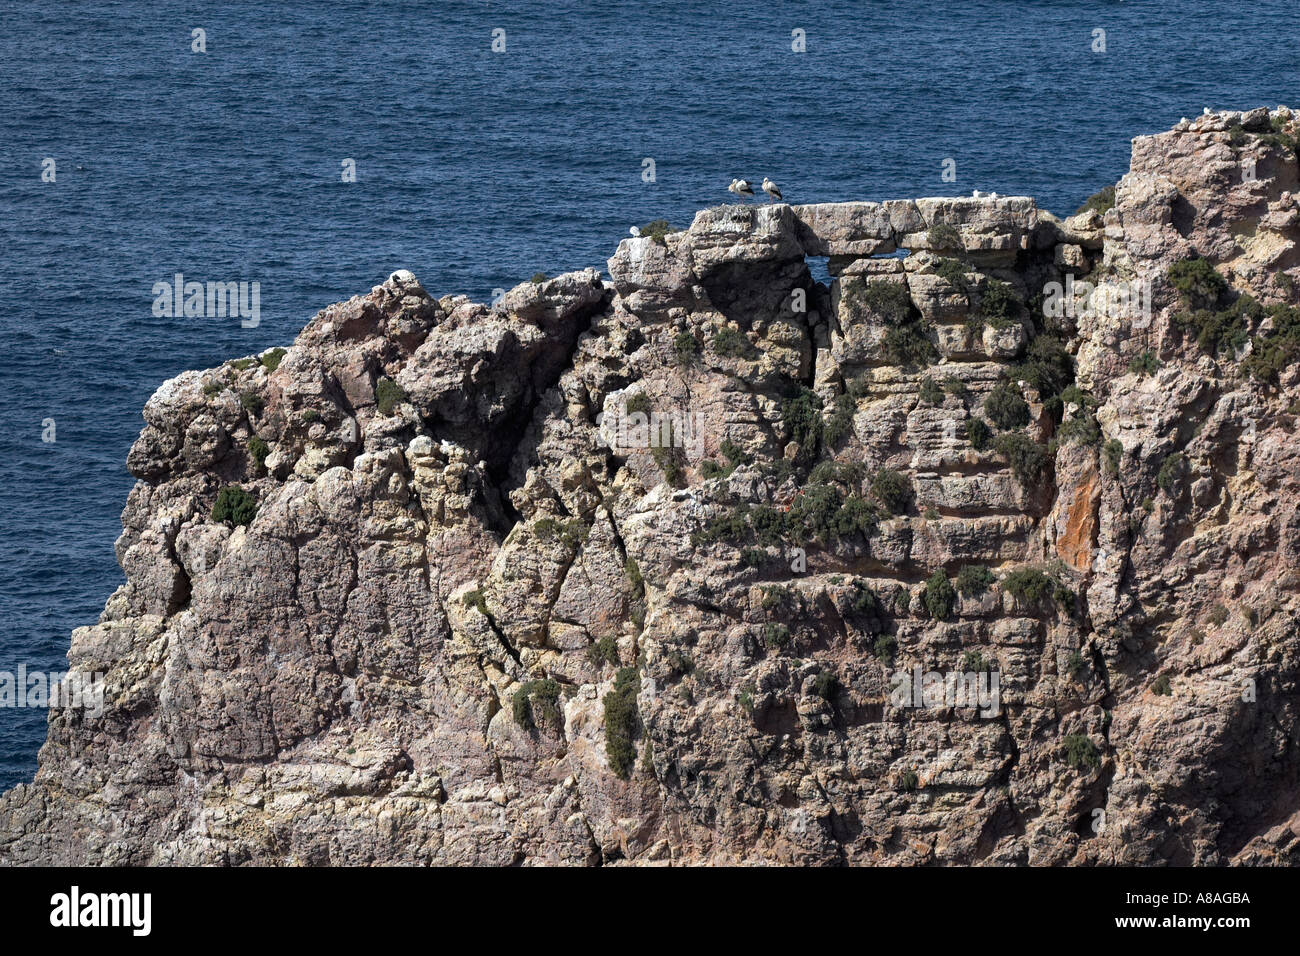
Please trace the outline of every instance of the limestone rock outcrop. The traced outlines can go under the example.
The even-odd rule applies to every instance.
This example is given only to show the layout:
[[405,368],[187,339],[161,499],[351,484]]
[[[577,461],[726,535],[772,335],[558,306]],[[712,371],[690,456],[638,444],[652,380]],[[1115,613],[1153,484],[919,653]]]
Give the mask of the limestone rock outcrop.
[[[607,267],[521,284],[490,305],[431,296],[408,271],[317,315],[291,346],[166,381],[146,404],[116,556],[128,577],[96,623],[73,632],[70,667],[107,675],[103,714],[55,709],[35,780],[0,797],[0,864],[129,864],[1274,864],[1300,859],[1299,749],[1300,371],[1276,355],[1300,297],[1297,115],[1284,109],[1208,115],[1134,142],[1132,167],[1108,201],[1061,221],[1020,196],[703,209],[687,230],[623,239]],[[997,684],[995,705],[902,692],[898,681],[926,671]],[[832,281],[815,282],[807,260],[826,256]]]

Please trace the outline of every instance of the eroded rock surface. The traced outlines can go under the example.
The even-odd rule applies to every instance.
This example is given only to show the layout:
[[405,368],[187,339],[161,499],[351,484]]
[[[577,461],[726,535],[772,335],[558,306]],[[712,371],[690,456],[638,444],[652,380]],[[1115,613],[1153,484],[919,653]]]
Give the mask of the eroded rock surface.
[[[1294,864],[1300,854],[1297,589],[1300,555],[1300,374],[1289,364],[1268,380],[1242,372],[1254,344],[1209,352],[1188,330],[1169,268],[1198,257],[1263,306],[1300,306],[1300,207],[1290,111],[1205,115],[1137,141],[1112,207],[1058,220],[1024,197],[722,207],[701,211],[687,231],[622,241],[607,267],[517,286],[492,306],[429,295],[409,272],[318,314],[290,348],[164,382],[146,406],[117,555],[129,581],[71,641],[71,668],[108,675],[104,712],[54,711],[35,780],[0,797],[0,862],[85,864],[634,863]],[[890,691],[911,670],[996,675],[1001,698],[994,714],[957,702],[922,708]],[[1053,309],[1053,289],[1086,282],[1093,299],[1145,286],[1149,305]],[[237,486],[257,504],[252,521],[214,520],[218,493]],[[808,256],[829,256],[832,283],[813,281]],[[1252,313],[1247,338],[1283,320]]]

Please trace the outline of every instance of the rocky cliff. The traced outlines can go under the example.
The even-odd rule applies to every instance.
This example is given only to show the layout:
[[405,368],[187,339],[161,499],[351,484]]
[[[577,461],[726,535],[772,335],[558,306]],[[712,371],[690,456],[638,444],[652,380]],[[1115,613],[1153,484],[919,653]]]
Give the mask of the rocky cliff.
[[[524,282],[490,305],[430,296],[409,272],[318,314],[290,347],[166,381],[146,405],[117,555],[128,581],[71,641],[71,668],[107,674],[104,712],[53,711],[37,777],[0,798],[0,862],[117,864],[606,863],[1292,864],[1300,853],[1300,750],[1297,746],[1300,372],[1300,216],[1295,113],[1213,113],[1134,142],[1131,172],[1083,212],[1061,221],[1020,196],[722,207],[701,211],[686,231],[653,228],[621,242],[607,268]],[[807,260],[823,256],[833,280],[815,282]]]

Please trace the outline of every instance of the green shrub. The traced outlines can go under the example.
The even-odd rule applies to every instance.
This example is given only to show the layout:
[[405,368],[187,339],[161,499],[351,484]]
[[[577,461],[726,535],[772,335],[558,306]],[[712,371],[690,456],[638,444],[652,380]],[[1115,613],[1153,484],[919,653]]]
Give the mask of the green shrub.
[[669,225],[668,221],[661,219],[657,219],[648,223],[640,229],[641,236],[649,238],[660,246],[667,247],[666,236],[678,231]]
[[727,477],[732,473],[732,469],[726,468],[712,459],[701,461],[699,468],[702,478],[709,479],[722,477],[723,478]]
[[795,592],[783,586],[778,585],[764,588],[761,600],[761,605],[764,610],[772,610],[784,604],[791,604],[795,599]]
[[912,495],[912,486],[910,480],[899,472],[886,468],[877,472],[872,481],[870,489],[871,493],[885,508],[892,515],[905,514]]
[[1040,604],[1049,597],[1055,596],[1058,592],[1059,583],[1037,568],[1025,567],[1011,572],[1004,576],[1001,583],[1002,589],[1025,603],[1032,605]]
[[391,378],[381,377],[376,384],[374,393],[376,405],[380,414],[387,416],[392,415],[398,406],[409,401],[409,397],[403,388]]
[[1085,768],[1094,769],[1100,765],[1099,753],[1096,747],[1086,735],[1078,734],[1071,734],[1064,738],[1065,759],[1068,766],[1075,769]]
[[786,515],[786,529],[798,544],[815,539],[827,544],[834,536],[834,518],[839,509],[841,500],[839,492],[830,485],[810,484],[799,493],[791,504]]
[[743,541],[749,538],[751,532],[748,517],[749,508],[744,503],[710,519],[702,530],[692,535],[692,542],[697,545],[723,541]]
[[549,517],[543,517],[533,523],[532,530],[541,540],[550,541],[558,538],[564,546],[570,550],[574,550],[584,542],[589,529],[578,519],[559,520]]
[[866,501],[855,495],[850,495],[842,503],[835,516],[834,529],[836,536],[840,538],[849,538],[855,535],[870,536],[877,528],[878,515],[875,509]]
[[909,323],[914,317],[914,309],[907,286],[901,282],[886,280],[873,280],[862,283],[858,296],[863,305],[881,318],[889,325],[897,327]]
[[864,582],[856,579],[853,583],[853,592],[850,598],[849,607],[856,616],[869,616],[877,614],[880,609],[880,602],[873,590]]
[[1020,313],[1022,302],[1009,284],[1000,280],[990,278],[984,283],[977,315],[994,328],[1001,328],[1010,324]]
[[781,412],[782,419],[793,440],[799,444],[799,460],[805,462],[815,459],[822,430],[821,399],[809,389],[801,387],[795,394],[783,400]]
[[966,277],[966,267],[956,259],[944,258],[935,263],[933,272],[951,286],[956,293],[965,294],[969,292],[969,283]]
[[954,376],[947,376],[943,381],[942,385],[945,392],[965,402],[970,396],[970,392],[968,387],[964,381]]
[[747,716],[752,716],[754,708],[754,702],[753,695],[755,690],[752,686],[747,684],[742,687],[736,701]]
[[1022,432],[1009,432],[998,436],[995,442],[995,450],[1006,457],[1013,473],[1023,488],[1030,492],[1041,486],[1052,460],[1045,447],[1033,441]]
[[1085,660],[1081,654],[1077,651],[1072,651],[1067,659],[1065,669],[1070,679],[1077,679],[1085,664]]
[[675,336],[673,342],[675,357],[678,364],[684,366],[692,364],[698,355],[700,348],[693,334],[688,331],[682,331]]
[[202,390],[204,395],[209,398],[213,398],[224,390],[226,386],[222,382],[214,381],[210,381],[205,383]]
[[1054,335],[1043,334],[1037,337],[1029,344],[1024,361],[1011,370],[1011,380],[1025,382],[1040,392],[1041,399],[1046,402],[1062,394],[1067,387],[1073,383],[1075,374],[1073,359],[1062,341]]
[[1173,498],[1177,495],[1178,485],[1184,469],[1186,459],[1184,454],[1180,452],[1175,452],[1166,457],[1163,461],[1157,476],[1157,484],[1160,489]]
[[475,589],[465,593],[462,598],[462,603],[467,607],[477,609],[484,617],[490,617],[484,593],[481,589]]
[[976,597],[985,593],[991,585],[997,581],[996,576],[986,567],[979,565],[964,565],[957,574],[956,589],[959,594],[968,597]]
[[895,589],[894,594],[894,606],[896,615],[905,615],[909,613],[911,604],[912,595],[908,588],[899,584]]
[[939,353],[928,337],[929,325],[921,321],[916,321],[904,325],[887,329],[881,344],[882,357],[890,364],[905,367],[927,367],[938,361]]
[[732,357],[739,357],[749,354],[751,346],[747,338],[740,331],[724,326],[714,333],[711,342],[713,350],[720,355]]
[[666,482],[672,487],[682,487],[685,475],[682,465],[680,450],[674,447],[669,447],[661,445],[655,445],[650,448],[651,456],[662,473]]
[[947,223],[937,222],[930,226],[927,232],[927,244],[930,250],[952,250],[964,252],[964,244],[959,230],[954,226]]
[[633,587],[633,594],[634,598],[641,598],[644,594],[644,579],[639,569],[639,565],[631,555],[628,555],[625,561],[624,568],[625,573],[629,581]]
[[254,497],[239,486],[225,486],[220,489],[211,513],[211,520],[233,526],[246,526],[251,524],[258,510],[258,504]]
[[1272,319],[1270,331],[1252,339],[1251,352],[1242,363],[1243,370],[1255,380],[1276,384],[1281,372],[1300,361],[1300,308],[1280,304],[1268,307],[1266,314]]
[[266,458],[268,457],[270,450],[268,444],[264,440],[257,436],[252,436],[247,443],[247,449],[250,456],[259,466],[264,466]]
[[1161,675],[1151,684],[1151,689],[1154,694],[1164,696],[1171,696],[1172,694],[1170,679],[1168,675]]
[[941,569],[936,569],[926,583],[923,597],[923,601],[931,616],[937,620],[945,620],[951,615],[957,596],[952,584]]
[[543,272],[537,272],[530,279],[531,283],[536,284],[541,284],[548,281],[548,276]]
[[512,716],[517,724],[527,730],[536,726],[535,713],[540,715],[542,722],[546,727],[557,730],[562,727],[562,719],[558,705],[560,690],[559,685],[554,679],[545,679],[529,681],[521,685],[512,698]]
[[996,662],[985,658],[980,650],[972,650],[964,651],[961,663],[961,670],[968,673],[982,673],[992,671]]
[[1242,350],[1250,339],[1249,328],[1251,324],[1260,320],[1266,313],[1251,296],[1243,294],[1228,308],[1220,310],[1199,309],[1191,312],[1181,312],[1174,315],[1172,323],[1186,334],[1193,336],[1198,346],[1209,355],[1230,357]]
[[319,411],[310,408],[305,410],[301,413],[301,420],[306,423],[313,423],[321,420],[321,415]]
[[1149,376],[1154,375],[1161,365],[1152,351],[1146,350],[1130,360],[1128,367],[1130,372]]
[[615,775],[625,780],[629,778],[635,763],[636,752],[632,740],[642,727],[636,699],[640,689],[640,677],[636,668],[622,668],[617,673],[613,689],[604,696],[604,725],[606,736],[606,749],[611,768]]
[[908,770],[901,775],[899,782],[900,789],[910,792],[918,789],[919,783],[919,778],[917,773],[913,770]]
[[1193,309],[1211,309],[1216,307],[1229,288],[1228,283],[1206,259],[1194,258],[1176,262],[1170,266],[1167,274],[1169,282],[1182,296],[1184,301]]
[[840,683],[836,675],[832,671],[822,670],[814,677],[813,693],[828,701],[833,700],[840,688]]
[[248,357],[235,360],[230,360],[227,364],[239,371],[244,371],[250,368],[259,361],[256,357]]
[[651,411],[651,402],[649,396],[643,392],[637,392],[627,397],[624,401],[623,405],[625,414],[629,415],[641,413],[648,416]]
[[1106,443],[1103,449],[1103,455],[1106,469],[1110,474],[1114,475],[1118,474],[1123,452],[1123,444],[1117,439],[1110,439]]
[[986,397],[983,404],[984,413],[992,423],[1000,429],[1010,429],[1022,427],[1030,422],[1030,410],[1020,393],[1018,388],[1008,381],[1001,381]]
[[833,448],[852,431],[853,418],[857,410],[857,401],[847,393],[843,393],[835,397],[831,413],[824,422],[822,428],[822,440],[828,448]]
[[827,459],[820,462],[813,468],[808,477],[808,483],[815,484],[840,483],[847,486],[855,487],[861,483],[865,475],[865,468],[859,462],[842,462],[831,459]]
[[605,664],[616,666],[620,663],[619,653],[616,640],[611,636],[605,636],[589,646],[586,653],[587,659],[594,666]]
[[749,511],[750,523],[755,536],[762,545],[769,546],[776,544],[786,532],[786,520],[784,514],[769,506],[761,505],[753,508]]
[[283,358],[287,353],[287,349],[278,347],[269,351],[261,356],[260,361],[261,365],[269,371],[274,372],[279,366]]
[[928,376],[922,380],[919,390],[919,397],[922,402],[931,405],[938,405],[943,402],[945,393],[942,387],[930,377]]
[[1248,137],[1243,127],[1239,124],[1233,124],[1228,131],[1228,140],[1231,145],[1235,147],[1240,147],[1246,144]]
[[1112,185],[1103,188],[1086,199],[1082,205],[1076,210],[1075,215],[1091,210],[1102,216],[1116,204],[1116,187]]
[[781,649],[789,644],[791,635],[788,626],[775,622],[766,622],[763,627],[763,635],[766,645],[773,649]]
[[977,451],[981,451],[988,447],[993,432],[981,418],[973,417],[966,423],[966,436],[972,447]]
[[1087,446],[1094,446],[1100,441],[1101,435],[1099,423],[1091,410],[1084,408],[1071,418],[1063,423],[1058,432],[1058,437],[1061,443],[1069,443],[1073,442]]
[[720,452],[727,460],[732,469],[752,463],[752,457],[746,453],[729,439],[724,439],[720,445]]
[[260,415],[264,408],[264,401],[262,397],[259,393],[250,390],[241,393],[240,400],[241,406],[252,415]]
[[873,655],[887,666],[892,665],[897,646],[897,638],[887,634],[879,634],[873,645]]

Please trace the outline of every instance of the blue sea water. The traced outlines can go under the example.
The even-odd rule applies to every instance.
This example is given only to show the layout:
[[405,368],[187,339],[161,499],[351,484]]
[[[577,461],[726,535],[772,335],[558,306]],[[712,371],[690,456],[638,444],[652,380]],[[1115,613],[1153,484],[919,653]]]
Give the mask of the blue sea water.
[[[0,15],[0,483],[0,671],[62,669],[71,629],[93,622],[122,577],[111,550],[130,481],[123,464],[149,394],[167,377],[289,341],[318,308],[368,289],[398,267],[411,268],[431,292],[484,296],[534,274],[603,264],[629,226],[661,217],[684,227],[697,209],[726,200],[730,178],[772,176],[792,202],[967,194],[974,188],[1032,196],[1059,214],[1126,172],[1131,136],[1162,130],[1202,109],[1295,103],[1300,75],[1300,21],[1294,0],[1226,4],[1212,0],[1042,0],[742,2],[358,3],[4,2]],[[260,282],[261,325],[244,329],[236,319],[154,318],[152,285],[180,271],[189,279]],[[46,725],[41,709],[0,709],[0,791],[31,777]],[[356,161],[357,182],[341,182],[342,160]],[[206,31],[206,54],[191,51],[193,29]],[[792,52],[792,30],[806,31],[806,53]],[[56,182],[41,182],[45,158],[56,160]],[[941,180],[944,159],[956,160],[956,183]],[[55,420],[56,442],[42,442],[43,420]],[[505,30],[505,53],[492,52],[493,30]],[[1094,52],[1094,30],[1105,30],[1105,53]],[[654,159],[655,182],[643,181],[644,159]]]

